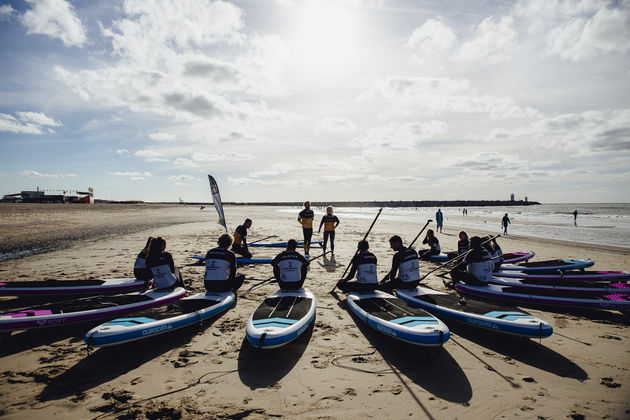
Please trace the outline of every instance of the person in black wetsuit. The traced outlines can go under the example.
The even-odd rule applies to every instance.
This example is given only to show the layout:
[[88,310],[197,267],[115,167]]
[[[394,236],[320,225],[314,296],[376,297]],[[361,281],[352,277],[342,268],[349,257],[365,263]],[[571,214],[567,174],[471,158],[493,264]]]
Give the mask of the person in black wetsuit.
[[330,247],[333,254],[334,252],[334,248],[335,230],[339,223],[339,219],[333,213],[333,207],[330,206],[326,208],[326,215],[322,217],[319,227],[318,233],[321,233],[322,224],[324,227],[323,248],[323,252],[326,253],[327,242],[330,237]]
[[508,231],[508,226],[511,222],[508,216],[508,212],[507,214],[506,212],[502,219],[502,224],[504,231],[503,233],[506,235],[508,234],[507,229]]
[[304,209],[298,214],[297,220],[301,223],[303,230],[303,234],[304,242],[303,246],[305,255],[308,255],[310,250],[310,244],[312,236],[313,230],[312,226],[314,217],[314,213],[310,206],[310,201],[304,201]]
[[458,270],[452,270],[450,273],[454,282],[462,282],[473,285],[486,285],[491,278],[494,265],[491,255],[482,245],[482,238],[475,236],[470,239],[471,250],[465,258],[464,263],[466,267],[466,271]]
[[[378,285],[378,278],[376,269],[377,265],[377,259],[375,255],[369,251],[369,245],[368,241],[358,241],[358,253],[352,258],[350,273],[344,278],[337,283],[337,287],[345,293],[353,291],[374,291]],[[355,272],[357,281],[349,281],[355,276]]]
[[252,219],[247,218],[242,225],[239,225],[236,229],[234,234],[234,238],[232,246],[232,251],[248,259],[252,258],[252,254],[249,252],[246,238],[247,234],[247,230],[252,226]]
[[153,287],[158,290],[166,290],[176,288],[174,287],[184,285],[181,274],[175,266],[171,253],[165,252],[166,242],[161,236],[152,240],[149,249],[146,262],[149,269],[151,269],[153,276]]
[[134,277],[147,283],[153,278],[153,274],[151,270],[147,267],[146,260],[150,246],[150,245],[154,238],[153,237],[149,237],[146,244],[144,248],[138,255],[135,261],[134,266]]
[[217,241],[218,246],[208,251],[205,257],[205,262],[206,268],[204,278],[204,286],[207,292],[219,292],[232,291],[236,292],[242,285],[245,278],[244,274],[236,274],[236,259],[235,254],[228,249],[232,243],[232,237],[228,234],[222,234]]
[[280,288],[284,290],[295,290],[302,287],[306,277],[309,261],[303,256],[296,251],[297,245],[297,241],[292,239],[287,242],[286,250],[277,255],[272,261],[273,270],[274,276]]
[[459,234],[459,239],[457,245],[457,252],[451,252],[447,253],[448,258],[449,260],[458,256],[468,251],[470,247],[469,239],[467,233],[464,231],[460,231]]
[[418,255],[415,250],[403,246],[402,237],[395,235],[389,239],[390,246],[396,253],[393,257],[391,270],[383,279],[379,284],[378,289],[386,291],[390,291],[395,288],[406,289],[416,288],[420,280]]
[[439,241],[436,237],[432,229],[428,229],[425,237],[422,243],[430,245],[430,249],[422,250],[418,252],[420,259],[425,259],[433,255],[439,255],[441,251],[441,247],[440,246]]

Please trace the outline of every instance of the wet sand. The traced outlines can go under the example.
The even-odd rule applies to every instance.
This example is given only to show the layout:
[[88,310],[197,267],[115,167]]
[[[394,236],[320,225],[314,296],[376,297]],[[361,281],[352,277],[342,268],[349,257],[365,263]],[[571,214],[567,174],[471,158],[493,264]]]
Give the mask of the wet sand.
[[[245,340],[245,322],[263,298],[275,289],[273,283],[256,288],[239,298],[235,308],[206,324],[133,344],[87,352],[82,336],[95,324],[14,333],[0,343],[0,415],[5,418],[61,417],[68,418],[323,418],[588,418],[628,418],[630,414],[630,333],[628,317],[616,311],[567,311],[527,310],[553,325],[555,334],[541,342],[451,327],[452,337],[440,351],[424,349],[387,339],[349,314],[341,295],[329,294],[372,220],[339,216],[335,255],[313,261],[306,284],[318,298],[317,317],[313,330],[280,350],[254,350]],[[59,278],[72,279],[132,276],[133,261],[149,235],[163,236],[192,291],[202,291],[203,266],[192,265],[189,255],[204,255],[222,231],[213,207],[157,206],[50,206],[9,210],[0,204],[2,253],[28,248],[42,241],[53,248],[59,243],[60,249],[0,262],[0,281]],[[566,257],[594,259],[596,269],[630,270],[630,249],[528,238],[510,235],[499,240],[504,252],[534,250],[538,260]],[[255,221],[249,233],[250,241],[272,235],[283,241],[302,236],[295,214],[282,212],[276,207],[229,206],[225,210],[231,231],[248,216]],[[381,276],[389,269],[392,254],[387,241],[392,234],[400,234],[407,243],[427,221],[403,222],[383,218],[377,222],[370,236],[371,249],[378,257]],[[248,279],[240,293],[258,281],[272,275],[269,265],[240,267]],[[456,247],[456,220],[445,219],[444,235],[437,234],[445,251]],[[437,272],[424,280],[428,285],[445,290]],[[279,249],[256,248],[254,256],[273,256]],[[436,267],[430,263],[421,263],[422,273]]]

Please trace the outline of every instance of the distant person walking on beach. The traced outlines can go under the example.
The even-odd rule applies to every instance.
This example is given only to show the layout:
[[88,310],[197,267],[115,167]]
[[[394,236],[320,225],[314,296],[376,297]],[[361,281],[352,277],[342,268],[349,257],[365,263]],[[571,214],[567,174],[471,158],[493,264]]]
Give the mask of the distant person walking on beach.
[[[357,247],[358,253],[352,258],[350,273],[344,278],[337,283],[337,287],[345,293],[353,291],[359,291],[363,292],[370,291],[374,291],[378,284],[378,278],[376,269],[377,265],[377,259],[375,255],[369,251],[369,242],[364,240],[359,242]],[[356,275],[356,281],[349,281]]]
[[422,243],[430,245],[430,249],[420,250],[418,253],[420,259],[425,259],[433,255],[440,255],[441,249],[439,242],[432,229],[428,229],[425,237]]
[[284,290],[295,290],[302,287],[306,277],[309,261],[303,256],[296,251],[297,245],[297,241],[291,238],[287,243],[286,250],[277,255],[272,262],[274,276],[280,288]]
[[577,226],[577,221],[578,211],[577,209],[573,212],[574,220],[574,225]]
[[339,223],[339,219],[333,213],[333,207],[329,206],[326,209],[326,215],[323,216],[320,223],[318,233],[321,233],[322,224],[324,227],[323,248],[323,252],[326,253],[327,242],[330,237],[330,247],[333,254],[334,252],[334,248],[335,230]]
[[503,233],[506,235],[508,234],[508,224],[512,223],[511,222],[508,216],[508,212],[507,214],[506,212],[502,219],[502,224],[504,231]]
[[312,226],[314,217],[314,213],[310,206],[310,201],[304,201],[304,208],[298,215],[297,219],[301,224],[303,229],[304,251],[305,255],[308,255],[310,250],[310,246],[313,230]]
[[216,292],[235,291],[242,286],[245,278],[244,274],[236,274],[236,258],[234,253],[228,249],[232,243],[232,238],[228,233],[220,235],[217,242],[218,246],[208,251],[205,257],[205,262],[206,268],[204,278],[204,286],[207,292]]
[[252,254],[248,251],[248,247],[246,238],[247,234],[247,230],[252,226],[252,219],[247,218],[242,225],[239,225],[236,229],[234,234],[234,238],[232,246],[232,251],[248,259],[252,258]]
[[161,236],[152,240],[148,251],[146,260],[147,266],[152,271],[153,277],[153,287],[158,290],[163,290],[172,289],[179,285],[183,286],[183,280],[179,271],[175,266],[171,253],[165,252],[166,242]]
[[435,216],[436,216],[436,231],[438,231],[441,233],[442,233],[443,221],[443,214],[441,211],[441,209],[438,209]]

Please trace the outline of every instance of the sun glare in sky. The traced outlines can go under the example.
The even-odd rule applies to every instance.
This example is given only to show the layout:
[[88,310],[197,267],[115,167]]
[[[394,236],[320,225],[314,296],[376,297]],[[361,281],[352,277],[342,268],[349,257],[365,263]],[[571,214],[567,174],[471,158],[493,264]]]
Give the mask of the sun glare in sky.
[[351,71],[357,63],[359,38],[359,16],[344,5],[326,1],[314,1],[303,4],[296,12],[295,25],[293,31],[294,36],[293,40],[294,52],[296,59],[295,64],[298,70],[305,76],[315,78],[323,74],[332,75]]

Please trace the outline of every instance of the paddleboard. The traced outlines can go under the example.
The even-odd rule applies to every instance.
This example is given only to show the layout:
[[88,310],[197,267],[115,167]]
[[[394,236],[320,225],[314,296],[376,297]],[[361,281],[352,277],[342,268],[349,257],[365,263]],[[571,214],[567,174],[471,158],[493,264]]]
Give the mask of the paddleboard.
[[305,288],[294,290],[278,290],[270,295],[262,302],[251,316],[246,327],[246,339],[256,348],[270,349],[282,346],[292,341],[302,334],[314,321],[315,317],[316,301],[315,295],[309,290]]
[[500,271],[492,273],[498,277],[523,279],[530,283],[549,284],[560,284],[568,282],[581,282],[585,281],[600,282],[605,282],[624,281],[630,280],[630,272],[622,271],[557,271],[539,271],[533,272],[511,271]]
[[420,307],[446,321],[454,321],[465,325],[524,337],[537,338],[549,337],[554,330],[548,323],[529,314],[514,306],[498,305],[475,299],[466,299],[451,293],[446,293],[426,287],[421,286],[415,289],[407,290],[400,289],[396,291],[397,297]]
[[456,290],[483,298],[512,302],[519,304],[527,304],[545,306],[551,309],[568,308],[593,309],[603,309],[627,311],[630,310],[630,295],[624,294],[603,294],[585,298],[582,295],[571,292],[561,292],[553,290],[549,291],[537,291],[536,294],[520,289],[507,286],[503,286],[492,284],[480,286],[475,286],[462,283],[455,283]]
[[0,314],[0,332],[50,327],[90,321],[99,319],[119,316],[128,313],[166,304],[183,297],[186,293],[185,289],[178,287],[171,291],[159,291],[153,290],[126,294],[75,299],[68,301],[52,303],[14,312]]
[[[286,248],[287,242],[280,242],[278,243],[253,243],[247,245],[250,247],[269,247]],[[321,246],[323,245],[323,241],[311,241],[311,246],[317,245]],[[304,245],[304,241],[298,242],[299,247]]]
[[503,263],[500,268],[501,271],[513,271],[532,272],[539,271],[562,270],[573,270],[586,268],[594,265],[594,261],[590,260],[566,259],[560,259],[558,260],[549,260],[533,262],[529,262],[514,264],[507,264]]
[[601,294],[630,294],[630,286],[626,283],[606,283],[590,282],[584,281],[573,284],[566,282],[563,284],[555,284],[533,283],[525,279],[504,278],[497,276],[493,276],[489,283],[521,289],[536,294],[541,290],[563,292],[570,292],[577,296],[581,295],[585,297]]
[[115,279],[66,280],[15,281],[3,283],[0,283],[0,296],[31,296],[54,295],[97,295],[118,294],[138,291],[146,288],[150,286],[151,282],[147,285],[144,281],[133,278],[119,278]]
[[85,336],[85,341],[88,346],[103,347],[126,343],[158,335],[196,324],[201,324],[205,320],[229,309],[235,303],[235,294],[231,291],[218,293],[205,292],[185,297],[170,304],[166,307],[156,308],[133,317],[119,318],[102,324],[90,330]]
[[440,346],[450,338],[450,331],[444,323],[426,311],[387,293],[380,291],[372,292],[351,292],[347,294],[346,301],[348,306],[356,316],[371,327],[384,334],[402,341],[422,346]]
[[[512,264],[529,260],[531,258],[536,254],[531,251],[528,252],[520,252],[508,253],[503,255],[503,264]],[[426,260],[433,262],[445,262],[449,259],[447,253],[441,253],[437,255],[428,256]]]

